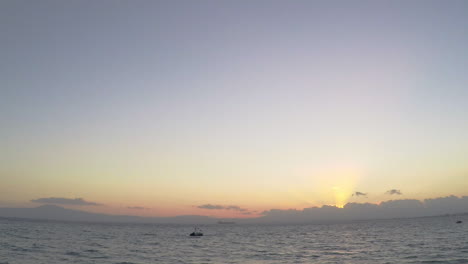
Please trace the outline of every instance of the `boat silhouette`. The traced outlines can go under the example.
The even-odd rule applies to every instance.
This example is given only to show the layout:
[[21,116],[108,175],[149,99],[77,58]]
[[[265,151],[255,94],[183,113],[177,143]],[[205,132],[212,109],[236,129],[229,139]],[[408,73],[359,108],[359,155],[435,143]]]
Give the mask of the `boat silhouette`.
[[191,232],[189,236],[196,237],[203,236],[202,230],[198,228],[194,228],[194,231],[192,233]]

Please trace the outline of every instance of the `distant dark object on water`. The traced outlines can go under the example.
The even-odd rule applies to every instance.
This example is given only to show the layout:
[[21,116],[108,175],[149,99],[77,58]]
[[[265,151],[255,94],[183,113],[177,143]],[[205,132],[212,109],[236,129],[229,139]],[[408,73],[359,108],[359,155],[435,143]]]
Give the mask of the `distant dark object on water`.
[[202,230],[198,228],[195,228],[193,232],[192,233],[191,232],[189,236],[196,237],[203,236]]
[[459,220],[455,222],[458,224],[463,223],[461,220]]

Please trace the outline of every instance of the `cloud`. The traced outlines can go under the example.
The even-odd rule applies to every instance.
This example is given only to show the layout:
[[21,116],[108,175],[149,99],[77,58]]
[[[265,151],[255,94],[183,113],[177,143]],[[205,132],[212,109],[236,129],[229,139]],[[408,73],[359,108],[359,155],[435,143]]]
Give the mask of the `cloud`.
[[[317,223],[340,222],[353,220],[372,219],[405,218],[410,217],[433,216],[438,215],[468,213],[468,196],[459,197],[452,195],[451,196],[428,199],[423,201],[412,199],[394,200],[384,201],[379,204],[363,203],[348,203],[342,209],[334,206],[328,206],[305,208],[301,210],[291,209],[286,210],[278,209],[273,209],[262,212],[262,217],[251,220],[251,222],[268,223]],[[399,190],[394,190],[394,194],[400,193]]]
[[50,197],[48,198],[40,198],[31,200],[31,202],[46,204],[56,204],[67,205],[88,206],[98,206],[103,205],[98,203],[86,201],[84,199],[80,198],[71,199],[69,198]]
[[220,205],[204,204],[205,205],[200,205],[196,207],[199,208],[204,209],[215,210],[220,210],[225,209],[224,206]]
[[249,211],[246,209],[238,207],[240,206],[233,205],[229,205],[231,206],[226,206],[225,209],[230,210],[238,211],[243,212]]
[[406,199],[404,200],[393,200],[382,202],[380,203],[380,207],[386,209],[419,209],[424,207],[423,203],[421,201],[414,199]]
[[127,209],[138,210],[145,210],[150,208],[148,208],[137,206],[130,206],[126,208],[129,208]]
[[392,189],[388,191],[387,190],[386,194],[394,195],[394,194],[398,195],[402,195],[401,191],[396,189]]
[[202,209],[217,210],[229,210],[241,212],[248,212],[248,210],[244,208],[242,208],[236,205],[219,205],[207,204],[203,204],[205,205],[200,205],[195,207]]
[[367,193],[359,192],[358,191],[354,193],[353,192],[352,196],[363,196],[367,197]]

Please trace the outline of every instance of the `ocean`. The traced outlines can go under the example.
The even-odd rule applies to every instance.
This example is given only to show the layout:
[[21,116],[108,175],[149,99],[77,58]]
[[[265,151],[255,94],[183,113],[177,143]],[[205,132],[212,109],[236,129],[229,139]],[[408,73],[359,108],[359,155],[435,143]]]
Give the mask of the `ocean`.
[[[120,224],[80,223],[24,220],[0,218],[0,264],[42,264],[94,263],[98,264],[169,263],[358,263],[468,263],[468,215],[405,219],[373,220],[339,224],[275,225],[224,225],[216,224],[199,226],[204,232],[204,237],[189,237],[194,226],[180,225]],[[462,224],[456,224],[456,220],[463,220]]]

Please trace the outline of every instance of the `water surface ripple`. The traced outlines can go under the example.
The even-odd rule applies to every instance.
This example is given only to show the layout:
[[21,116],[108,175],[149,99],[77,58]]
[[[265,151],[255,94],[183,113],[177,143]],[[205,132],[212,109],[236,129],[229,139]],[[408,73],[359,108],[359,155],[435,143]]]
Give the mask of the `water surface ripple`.
[[[394,263],[468,263],[468,216],[457,217],[447,216],[426,218],[364,221],[344,224],[290,225],[211,225],[201,226],[206,236],[196,238],[187,236],[194,227],[181,225],[113,224],[101,224],[54,222],[11,219],[0,218],[0,264],[59,264],[78,263],[123,264],[172,263],[357,263],[387,264]],[[463,224],[454,224],[457,219],[464,220]]]

